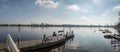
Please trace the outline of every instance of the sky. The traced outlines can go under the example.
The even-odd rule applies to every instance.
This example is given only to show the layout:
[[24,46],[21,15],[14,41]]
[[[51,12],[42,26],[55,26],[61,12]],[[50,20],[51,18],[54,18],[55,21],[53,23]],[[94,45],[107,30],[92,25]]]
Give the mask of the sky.
[[101,24],[102,25],[107,25],[105,24],[113,25],[117,23],[119,18],[118,12],[120,11],[120,0],[0,0],[0,24],[26,24],[35,23],[42,24],[40,23],[56,24],[69,24],[86,25],[91,25],[89,24],[97,25]]

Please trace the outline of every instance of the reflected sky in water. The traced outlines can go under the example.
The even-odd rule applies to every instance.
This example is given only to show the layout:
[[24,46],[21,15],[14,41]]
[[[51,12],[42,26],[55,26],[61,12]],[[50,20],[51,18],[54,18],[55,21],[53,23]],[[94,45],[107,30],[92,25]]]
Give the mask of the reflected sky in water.
[[[72,30],[73,30],[75,35],[76,36],[72,39],[74,40],[69,40],[67,41],[63,44],[59,46],[54,47],[41,50],[41,49],[34,51],[31,52],[41,52],[39,51],[44,52],[116,52],[113,47],[112,47],[110,43],[111,40],[106,39],[105,40],[104,35],[107,35],[99,31],[99,29],[108,29],[114,33],[116,33],[116,31],[112,28],[93,28],[77,27],[75,27],[70,29]],[[15,42],[16,40],[17,42],[18,35],[20,35],[20,39],[21,41],[28,40],[42,39],[44,33],[45,34],[48,36],[51,36],[54,31],[55,31],[57,34],[58,30],[62,30],[64,28],[62,27],[20,27],[20,31],[19,32],[19,27],[0,27],[0,42],[5,42],[6,40],[6,36],[7,34],[11,34],[11,35]],[[67,26],[65,29],[65,31],[68,31],[69,29]],[[42,51],[45,50],[47,51]]]

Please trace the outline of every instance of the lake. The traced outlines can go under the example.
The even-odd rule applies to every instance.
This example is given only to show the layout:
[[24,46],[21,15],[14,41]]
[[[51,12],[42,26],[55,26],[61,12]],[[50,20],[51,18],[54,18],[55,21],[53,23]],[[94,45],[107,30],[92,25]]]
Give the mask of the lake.
[[113,28],[101,28],[95,27],[97,28],[89,27],[74,27],[68,28],[70,27],[63,27],[65,28],[61,27],[0,27],[0,42],[6,42],[6,37],[9,33],[11,35],[15,42],[16,40],[17,42],[18,36],[19,34],[20,36],[20,41],[31,40],[41,39],[43,38],[43,34],[46,34],[48,36],[52,36],[53,32],[55,31],[57,34],[58,30],[63,30],[64,28],[65,32],[71,29],[72,31],[73,29],[75,37],[74,38],[69,40],[62,44],[52,47],[44,49],[40,49],[33,51],[30,52],[118,52],[120,49],[118,51],[118,47],[116,50],[111,44],[111,39],[108,39],[104,38],[104,35],[107,35],[99,31],[99,29],[107,29],[111,31],[112,31],[112,35],[113,33],[117,33],[117,31]]

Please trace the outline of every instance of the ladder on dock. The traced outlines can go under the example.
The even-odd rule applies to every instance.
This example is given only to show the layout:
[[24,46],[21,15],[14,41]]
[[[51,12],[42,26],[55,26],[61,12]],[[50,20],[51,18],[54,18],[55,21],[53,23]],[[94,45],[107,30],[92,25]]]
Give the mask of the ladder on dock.
[[7,39],[7,46],[8,52],[20,52],[20,51],[11,37],[10,34],[8,34]]

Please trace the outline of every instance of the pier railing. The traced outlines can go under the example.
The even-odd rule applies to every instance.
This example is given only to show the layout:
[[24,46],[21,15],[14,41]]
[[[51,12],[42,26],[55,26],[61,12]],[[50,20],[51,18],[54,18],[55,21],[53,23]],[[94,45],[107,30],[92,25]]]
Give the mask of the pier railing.
[[20,52],[13,40],[10,35],[11,34],[8,34],[7,39],[7,46],[8,52]]

